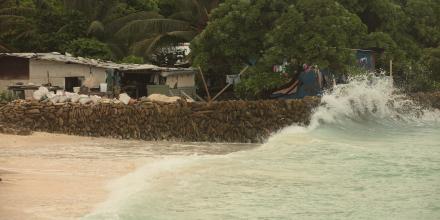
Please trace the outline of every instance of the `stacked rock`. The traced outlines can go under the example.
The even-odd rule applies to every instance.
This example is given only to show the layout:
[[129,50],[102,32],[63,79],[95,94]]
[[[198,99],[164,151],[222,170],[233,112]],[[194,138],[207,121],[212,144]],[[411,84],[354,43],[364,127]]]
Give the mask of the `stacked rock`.
[[120,103],[103,103],[83,105],[76,103],[60,103],[29,101],[19,100],[0,107],[0,123],[9,126],[18,126],[24,129],[54,133],[62,133],[75,135],[99,137],[108,137],[124,139],[167,140],[201,142],[232,142],[249,143],[262,142],[273,133],[284,127],[294,124],[308,124],[312,111],[320,102],[320,98],[310,97],[302,100],[273,100],[251,101],[228,101],[207,103],[195,102],[190,103],[182,100],[173,103],[142,101],[137,101],[127,105]]

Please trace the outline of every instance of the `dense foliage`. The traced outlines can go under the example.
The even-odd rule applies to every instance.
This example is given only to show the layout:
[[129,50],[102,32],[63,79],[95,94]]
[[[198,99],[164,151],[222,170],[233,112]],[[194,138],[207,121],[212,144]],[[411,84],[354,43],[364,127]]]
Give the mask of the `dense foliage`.
[[68,52],[74,55],[113,60],[119,62],[151,62],[162,65],[171,65],[177,60],[176,54],[170,55],[163,52],[183,42],[191,42],[191,61],[195,67],[200,66],[208,76],[211,85],[224,84],[224,75],[237,73],[246,65],[252,66],[242,79],[242,83],[234,88],[244,98],[264,97],[272,89],[284,83],[288,79],[272,71],[273,65],[288,63],[288,72],[293,75],[297,73],[303,63],[316,64],[322,69],[329,69],[336,73],[348,73],[355,63],[352,48],[378,48],[384,51],[377,58],[377,67],[387,69],[389,60],[393,59],[396,81],[409,91],[439,89],[440,81],[440,0],[235,0],[54,0],[0,0],[0,52]]
[[204,70],[215,74],[236,73],[246,65],[254,65],[251,72],[244,77],[241,84],[236,87],[236,91],[244,98],[264,97],[268,90],[275,88],[288,79],[279,81],[279,77],[271,76],[274,80],[269,81],[267,74],[277,75],[271,70],[273,66],[288,61],[291,73],[296,73],[303,63],[316,64],[322,69],[329,69],[337,73],[348,73],[354,63],[353,48],[371,48],[385,50],[378,56],[377,64],[379,68],[388,69],[389,60],[393,59],[395,79],[408,90],[429,90],[438,89],[440,70],[439,66],[440,38],[440,0],[301,0],[227,0],[213,11],[209,24],[203,32],[195,38],[192,45],[194,65],[201,66]]
[[218,5],[218,0],[185,0],[169,1],[147,0],[17,0],[0,0],[0,52],[69,52],[75,55],[119,61],[124,60],[129,61],[133,59],[123,59],[130,56],[142,57],[147,62],[162,47],[172,47],[182,42],[189,42],[200,32],[204,29],[208,20],[208,14],[212,8]]

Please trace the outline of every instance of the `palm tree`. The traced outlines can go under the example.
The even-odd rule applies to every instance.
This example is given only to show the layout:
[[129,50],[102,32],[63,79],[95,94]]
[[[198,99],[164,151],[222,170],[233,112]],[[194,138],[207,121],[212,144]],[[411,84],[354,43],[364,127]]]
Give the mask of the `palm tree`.
[[125,25],[134,20],[147,19],[161,17],[157,12],[144,12],[144,11],[132,13],[124,16],[115,17],[115,10],[120,1],[114,0],[64,0],[64,7],[68,10],[77,10],[84,14],[90,22],[86,32],[88,36],[94,37],[103,42],[107,43],[114,55],[118,58],[122,58],[130,55],[129,45],[127,41],[123,39],[119,39],[115,37],[115,33]]
[[180,10],[167,18],[155,12],[140,11],[123,16],[114,18],[114,10],[119,2],[116,0],[103,1],[105,0],[64,0],[65,9],[72,9],[80,11],[88,17],[90,24],[87,30],[87,34],[107,43],[110,47],[115,55],[119,58],[134,54],[148,59],[157,48],[164,47],[181,42],[189,42],[199,33],[203,30],[208,21],[208,16],[210,11],[219,4],[219,0],[182,0],[178,1],[178,7]]
[[[24,38],[33,34],[35,30],[31,23],[26,22],[26,16],[32,15],[36,10],[33,8],[25,7],[21,6],[19,0],[0,0],[0,28],[3,32],[1,34],[14,36],[14,39]],[[0,52],[8,52],[12,50],[10,46],[5,43],[0,41]]]
[[178,4],[179,11],[173,14],[167,18],[161,17],[133,20],[125,25],[116,32],[116,37],[120,39],[128,40],[132,53],[147,58],[158,48],[175,44],[176,43],[189,42],[206,27],[209,17],[209,12],[219,4],[219,0],[180,0]]

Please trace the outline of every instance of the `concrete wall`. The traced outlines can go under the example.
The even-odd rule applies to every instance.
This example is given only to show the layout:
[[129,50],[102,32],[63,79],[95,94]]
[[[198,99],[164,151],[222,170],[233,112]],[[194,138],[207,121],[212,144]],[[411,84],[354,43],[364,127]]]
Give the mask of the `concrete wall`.
[[49,61],[43,60],[30,60],[29,65],[29,80],[23,79],[16,79],[0,80],[0,91],[7,89],[7,86],[16,84],[17,82],[21,82],[26,84],[31,83],[36,85],[40,85],[48,83],[48,79],[47,75],[49,72],[49,80],[52,85],[56,86],[65,87],[65,77],[82,77],[86,80],[93,76],[92,84],[94,88],[99,87],[99,83],[105,82],[106,78],[106,73],[104,68],[90,67],[86,65],[74,64],[66,64],[62,62]]
[[194,87],[195,85],[195,75],[193,74],[184,74],[180,75],[172,75],[167,77],[166,84],[167,85],[171,88],[174,88],[174,86],[177,82],[177,86],[178,88],[183,87]]
[[93,77],[94,79],[93,87],[99,87],[99,83],[105,82],[106,78],[105,68],[90,67],[85,65],[75,64],[67,64],[60,62],[41,60],[31,60],[30,65],[30,78],[29,82],[39,85],[47,83],[47,75],[49,72],[49,80],[52,85],[56,86],[65,87],[65,77],[83,77],[87,80],[88,78]]

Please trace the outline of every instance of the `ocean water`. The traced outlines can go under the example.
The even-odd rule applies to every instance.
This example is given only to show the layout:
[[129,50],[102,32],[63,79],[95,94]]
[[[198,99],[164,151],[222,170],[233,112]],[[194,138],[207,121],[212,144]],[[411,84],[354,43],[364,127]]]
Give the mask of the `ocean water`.
[[[95,211],[82,218],[88,220],[111,219],[297,219],[440,219],[440,113],[436,110],[423,109],[410,101],[398,92],[386,78],[352,79],[349,84],[339,85],[323,97],[323,105],[316,109],[310,125],[306,127],[293,125],[275,134],[264,144],[229,153],[205,144],[199,144],[200,149],[184,154],[168,155],[110,183],[109,188],[111,192],[108,200],[98,206]],[[230,149],[232,144],[223,146]]]

